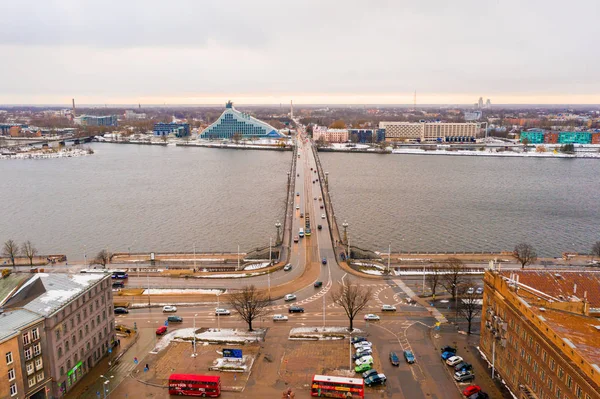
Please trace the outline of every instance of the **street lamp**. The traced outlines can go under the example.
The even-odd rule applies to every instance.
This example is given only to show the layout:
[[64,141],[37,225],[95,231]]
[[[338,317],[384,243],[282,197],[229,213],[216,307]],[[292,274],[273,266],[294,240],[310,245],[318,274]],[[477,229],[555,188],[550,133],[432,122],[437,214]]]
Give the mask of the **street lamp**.
[[197,355],[196,350],[196,318],[198,315],[199,314],[194,314],[193,325],[193,352],[192,357],[194,357],[194,359]]
[[[107,393],[111,392],[110,391],[109,387],[110,379],[107,377],[103,375],[100,375],[100,378],[104,379],[102,386],[104,398],[106,399],[107,397]],[[114,378],[114,375],[111,375],[110,378]]]
[[[217,299],[217,309],[221,308],[220,307],[220,303],[219,296],[221,293],[216,293]],[[217,327],[218,331],[220,331],[220,314],[218,314],[217,317],[217,322],[218,326]]]
[[344,220],[344,222],[342,224],[343,230],[344,228],[344,233],[343,242],[346,243],[347,243],[347,229],[349,225],[348,224],[346,220]]
[[325,172],[325,182],[328,187],[328,178],[329,172]]
[[280,222],[278,220],[276,224],[275,225],[275,226],[277,230],[277,234],[276,245],[279,245],[280,241],[281,243],[280,232],[281,226],[282,226]]

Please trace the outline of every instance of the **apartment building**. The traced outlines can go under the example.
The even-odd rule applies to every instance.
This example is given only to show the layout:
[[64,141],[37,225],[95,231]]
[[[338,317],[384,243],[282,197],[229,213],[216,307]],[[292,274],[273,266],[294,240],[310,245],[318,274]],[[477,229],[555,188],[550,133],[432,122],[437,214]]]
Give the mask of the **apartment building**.
[[[40,324],[36,333],[30,331],[30,339],[40,335],[41,351],[47,357],[42,361],[45,369],[44,375],[52,378],[48,395],[57,397],[65,394],[108,353],[109,348],[115,345],[115,336],[111,279],[110,274],[83,274],[75,275],[38,273],[32,276],[13,290],[0,304],[5,311],[26,311],[39,317]],[[29,353],[25,347],[21,362],[29,362],[39,351],[39,347],[33,346]],[[27,368],[24,375],[29,376]],[[27,337],[23,336],[23,345]]]
[[47,398],[51,388],[51,376],[47,371],[48,359],[48,349],[44,334],[44,317],[29,311],[21,309],[0,313],[0,352],[3,356],[0,360],[0,398]]
[[600,326],[597,318],[600,314],[600,273],[595,271],[536,270],[508,271],[490,270],[485,272],[480,349],[493,365],[494,372],[503,379],[516,397],[522,399],[600,399]]
[[431,122],[390,122],[384,121],[379,124],[380,129],[385,129],[385,141],[416,142],[473,142],[481,133],[481,125],[478,123],[453,123]]
[[320,140],[330,143],[343,143],[348,142],[349,134],[347,129],[341,129],[327,128],[323,126],[315,126],[313,129],[313,140],[316,142]]

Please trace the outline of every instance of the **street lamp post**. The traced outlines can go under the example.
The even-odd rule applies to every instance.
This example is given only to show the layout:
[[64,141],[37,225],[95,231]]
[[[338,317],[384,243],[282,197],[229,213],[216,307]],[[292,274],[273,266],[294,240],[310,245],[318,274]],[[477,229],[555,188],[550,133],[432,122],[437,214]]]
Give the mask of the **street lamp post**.
[[237,250],[237,271],[239,271],[240,267],[240,247],[238,243]]
[[388,276],[390,272],[391,253],[391,243],[389,244],[388,253],[388,258],[387,271]]
[[281,224],[278,220],[276,224],[275,225],[275,226],[277,230],[277,234],[276,245],[279,245],[281,242],[282,241],[280,235],[280,230],[282,225]]
[[196,270],[196,253],[195,242],[193,245],[194,264],[194,273]]
[[[218,293],[216,294],[217,298],[217,309],[221,308],[220,307],[220,302],[219,297],[220,293]],[[217,330],[220,331],[220,314],[218,314],[217,317],[217,324],[218,322]]]
[[347,232],[348,224],[346,220],[344,220],[344,222],[342,224],[343,230],[344,228],[344,233],[343,242],[346,243],[347,243]]
[[84,267],[87,268],[87,258],[86,245],[84,245]]
[[270,237],[269,246],[269,266],[271,266],[272,262],[272,237]]
[[193,353],[192,357],[194,357],[194,359],[197,355],[196,350],[196,320],[197,314],[194,314],[193,325]]

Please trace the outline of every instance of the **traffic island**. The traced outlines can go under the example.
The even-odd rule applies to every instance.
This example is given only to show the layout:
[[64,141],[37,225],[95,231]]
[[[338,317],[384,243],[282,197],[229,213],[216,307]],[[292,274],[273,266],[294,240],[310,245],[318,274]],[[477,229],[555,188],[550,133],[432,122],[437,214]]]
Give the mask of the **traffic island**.
[[[323,340],[339,340],[351,337],[347,327],[299,327],[290,329],[289,340],[310,340],[314,341]],[[355,328],[352,334],[359,335],[363,333],[363,331]]]

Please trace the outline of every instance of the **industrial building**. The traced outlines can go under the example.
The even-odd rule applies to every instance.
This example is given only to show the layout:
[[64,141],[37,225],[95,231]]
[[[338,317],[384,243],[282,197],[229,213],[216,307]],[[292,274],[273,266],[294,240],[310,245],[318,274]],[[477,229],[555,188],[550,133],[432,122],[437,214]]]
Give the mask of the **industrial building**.
[[100,116],[82,115],[74,118],[74,123],[78,125],[85,126],[117,126],[118,119],[116,115]]
[[480,136],[481,132],[481,127],[480,123],[454,123],[432,122],[388,122],[384,121],[379,124],[380,129],[385,129],[385,140],[391,142],[395,141],[404,142],[420,142],[424,143],[429,142],[474,142],[476,138]]
[[494,269],[486,271],[484,278],[484,291],[481,324],[480,349],[492,366],[492,373],[504,382],[517,398],[600,399],[600,329],[598,321],[600,314],[600,273],[594,270],[512,270],[502,271]]
[[[83,274],[71,275],[55,273],[50,274],[38,273],[17,280],[3,281],[10,285],[3,287],[3,293],[9,292],[4,298],[0,298],[0,346],[5,353],[10,349],[12,361],[19,365],[23,381],[21,386],[17,381],[12,382],[12,374],[0,374],[0,396],[4,387],[15,385],[19,397],[33,398],[62,397],[72,389],[109,351],[115,344],[115,329],[113,309],[111,274]],[[11,338],[17,336],[17,343]]]
[[154,128],[153,131],[155,136],[167,136],[172,133],[177,137],[186,137],[190,136],[190,127],[188,123],[175,123],[158,123],[154,124]]
[[201,133],[200,138],[205,139],[232,139],[237,136],[241,139],[258,138],[271,138],[276,139],[286,137],[268,124],[253,117],[248,114],[238,111],[233,107],[233,103],[230,101],[226,103],[226,109],[219,118],[214,123],[209,126]]

